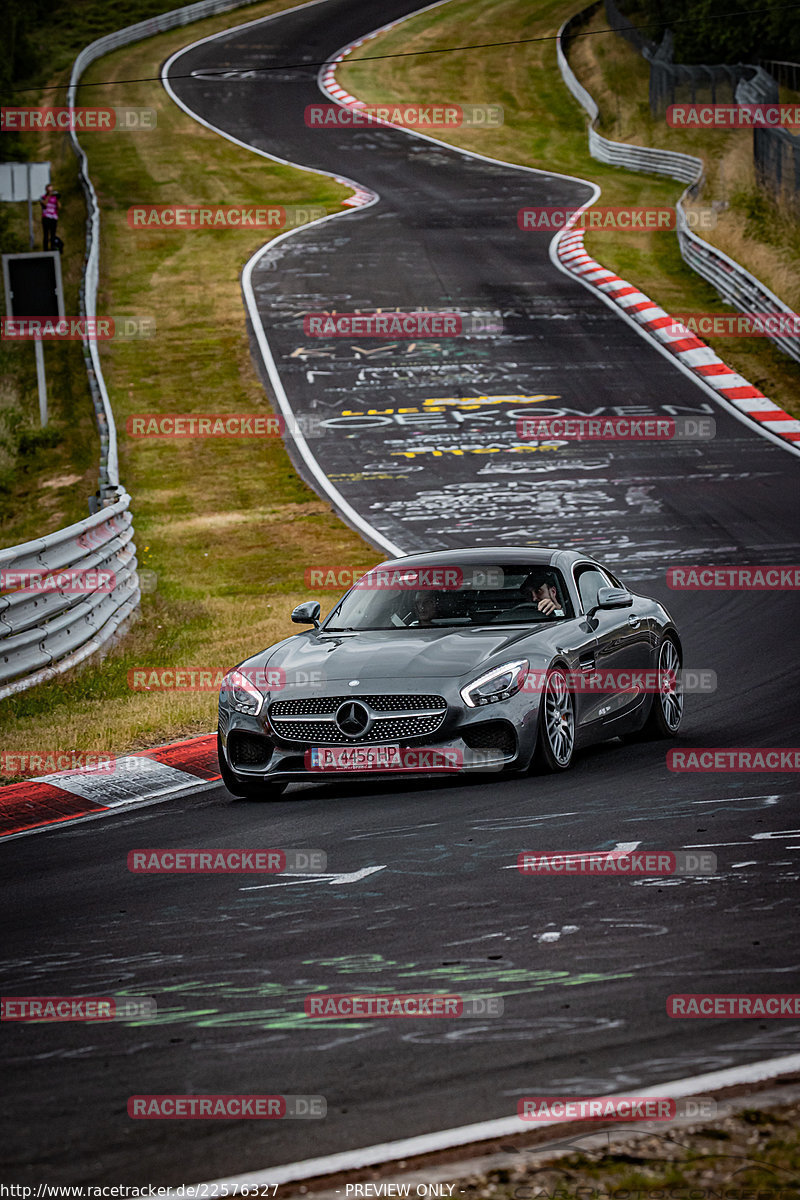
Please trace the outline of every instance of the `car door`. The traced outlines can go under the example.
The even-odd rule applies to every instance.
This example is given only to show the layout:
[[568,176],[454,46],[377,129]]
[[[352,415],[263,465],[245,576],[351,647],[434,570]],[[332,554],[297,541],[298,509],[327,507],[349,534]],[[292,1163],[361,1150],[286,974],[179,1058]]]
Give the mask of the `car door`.
[[579,734],[596,720],[592,696],[583,691],[579,683],[584,675],[595,668],[597,651],[597,640],[592,622],[587,621],[586,616],[580,613],[559,624],[555,640],[555,652],[567,663],[571,677],[569,681],[574,703],[576,730]]
[[[599,609],[592,619],[596,641],[595,672],[613,681],[613,685],[596,691],[587,674],[586,680],[585,709],[587,721],[609,724],[634,712],[646,699],[647,693],[639,687],[620,688],[631,674],[645,671],[650,664],[649,630],[646,623],[638,613],[635,598],[633,606],[616,609]],[[575,569],[575,577],[584,613],[589,612],[597,603],[598,590],[602,587],[616,586],[607,574],[593,564],[579,565]]]

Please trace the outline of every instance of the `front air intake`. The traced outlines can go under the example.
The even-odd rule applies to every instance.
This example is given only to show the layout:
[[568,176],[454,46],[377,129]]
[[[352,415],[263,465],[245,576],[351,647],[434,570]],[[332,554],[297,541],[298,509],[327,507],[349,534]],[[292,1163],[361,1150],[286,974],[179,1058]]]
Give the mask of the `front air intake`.
[[227,748],[229,760],[234,769],[256,769],[268,766],[274,750],[272,743],[262,736],[246,732],[239,731],[231,734],[228,740]]
[[513,757],[517,750],[517,741],[514,726],[504,720],[494,720],[470,726],[461,733],[463,740],[470,749],[477,751],[496,751],[507,757]]

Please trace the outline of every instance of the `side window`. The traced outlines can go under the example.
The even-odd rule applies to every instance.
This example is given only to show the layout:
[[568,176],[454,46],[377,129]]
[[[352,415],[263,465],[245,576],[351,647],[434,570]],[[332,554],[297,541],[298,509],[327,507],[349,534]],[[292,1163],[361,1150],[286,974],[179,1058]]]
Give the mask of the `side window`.
[[587,612],[597,604],[597,594],[600,587],[610,586],[609,581],[604,574],[594,567],[579,569],[577,581],[580,596],[584,612]]

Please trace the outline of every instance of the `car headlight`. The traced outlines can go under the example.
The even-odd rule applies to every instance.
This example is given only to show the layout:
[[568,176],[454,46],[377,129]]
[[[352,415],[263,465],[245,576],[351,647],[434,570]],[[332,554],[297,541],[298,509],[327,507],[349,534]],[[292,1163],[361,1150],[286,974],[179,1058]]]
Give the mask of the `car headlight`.
[[225,678],[221,686],[221,692],[227,692],[230,699],[230,705],[235,711],[249,715],[258,715],[264,703],[265,697],[247,677],[242,671],[232,670]]
[[505,700],[520,690],[527,674],[529,667],[528,660],[518,660],[495,668],[462,688],[460,694],[465,704],[470,707],[477,707]]

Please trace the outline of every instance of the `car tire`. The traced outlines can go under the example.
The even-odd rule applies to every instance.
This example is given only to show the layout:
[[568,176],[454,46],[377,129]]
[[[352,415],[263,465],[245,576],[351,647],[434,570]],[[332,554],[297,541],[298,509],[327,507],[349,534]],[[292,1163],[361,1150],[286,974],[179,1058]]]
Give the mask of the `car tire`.
[[544,773],[553,773],[568,770],[574,761],[576,736],[575,706],[572,693],[569,688],[566,673],[562,668],[556,667],[549,671],[544,685],[540,707],[536,752],[534,758],[534,767]]
[[[662,688],[654,695],[648,716],[641,730],[628,735],[626,740],[635,741],[658,740],[675,737],[679,731],[683,717],[684,699],[680,682],[676,688]],[[659,648],[658,672],[677,674],[682,668],[681,653],[674,639],[668,635],[663,639]]]
[[217,740],[217,754],[222,781],[229,792],[236,797],[258,801],[269,801],[280,797],[288,784],[264,780],[240,781],[232,772],[224,756],[221,743],[221,738],[218,731]]

